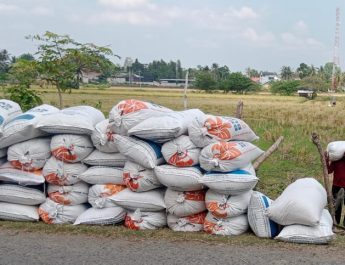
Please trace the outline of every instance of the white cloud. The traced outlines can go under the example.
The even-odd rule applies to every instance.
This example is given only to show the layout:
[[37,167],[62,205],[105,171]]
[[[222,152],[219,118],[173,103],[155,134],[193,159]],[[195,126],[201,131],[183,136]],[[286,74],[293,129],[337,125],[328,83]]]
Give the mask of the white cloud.
[[100,4],[116,8],[124,8],[122,9],[131,8],[136,8],[144,6],[149,6],[152,4],[148,1],[150,0],[98,0],[98,1]]
[[15,11],[19,10],[19,7],[15,5],[11,4],[0,3],[0,12],[8,12]]
[[31,13],[38,16],[50,16],[54,14],[54,11],[53,10],[46,7],[40,6],[36,6],[38,7],[35,7],[31,9]]
[[272,45],[275,41],[276,39],[274,34],[270,32],[262,32],[258,33],[255,29],[248,27],[250,28],[247,28],[243,31],[242,36],[245,39],[257,45],[264,46],[268,46]]
[[290,50],[303,49],[307,50],[310,49],[320,49],[324,48],[324,45],[319,41],[311,37],[309,37],[299,36],[290,32],[286,32],[281,34],[281,39],[284,45],[284,49]]
[[239,9],[239,10],[234,9],[233,12],[233,14],[237,17],[241,19],[254,19],[259,17],[259,14],[255,12],[252,8],[246,6],[244,6]]
[[304,34],[308,33],[308,27],[306,23],[302,20],[298,20],[300,21],[296,22],[294,26],[293,27],[293,28],[295,32],[300,34]]
[[151,25],[155,23],[155,21],[149,16],[147,16],[147,14],[135,11],[125,11],[117,12],[107,11],[109,12],[104,12],[90,16],[88,20],[89,23],[93,24],[97,24],[105,22],[106,23],[126,24],[135,25]]

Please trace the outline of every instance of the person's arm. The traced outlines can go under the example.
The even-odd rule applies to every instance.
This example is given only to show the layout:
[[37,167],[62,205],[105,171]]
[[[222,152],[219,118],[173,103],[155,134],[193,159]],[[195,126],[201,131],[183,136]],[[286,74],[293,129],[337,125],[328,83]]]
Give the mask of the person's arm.
[[324,154],[325,156],[326,162],[328,173],[330,174],[334,172],[334,166],[332,162],[332,161],[329,160],[329,156],[327,151],[326,150]]

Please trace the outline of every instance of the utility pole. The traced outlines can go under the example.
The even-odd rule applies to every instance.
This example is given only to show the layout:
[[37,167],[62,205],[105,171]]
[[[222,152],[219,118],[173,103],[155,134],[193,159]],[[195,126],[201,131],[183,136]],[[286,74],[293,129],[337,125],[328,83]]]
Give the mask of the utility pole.
[[336,23],[335,34],[334,47],[333,60],[332,79],[332,85],[331,92],[336,92],[338,85],[338,81],[336,80],[337,76],[336,75],[337,67],[341,66],[340,65],[339,55],[340,43],[340,9],[341,8],[337,7],[336,12]]

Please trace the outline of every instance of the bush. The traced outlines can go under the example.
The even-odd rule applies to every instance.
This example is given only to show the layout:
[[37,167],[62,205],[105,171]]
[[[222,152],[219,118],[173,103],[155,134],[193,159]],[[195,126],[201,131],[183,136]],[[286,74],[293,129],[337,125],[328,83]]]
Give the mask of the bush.
[[296,80],[287,80],[283,81],[276,81],[271,83],[270,89],[273,94],[287,95],[291,95],[295,93],[299,88],[301,84],[300,81]]
[[34,107],[43,104],[42,100],[37,93],[33,90],[31,90],[24,86],[12,86],[14,87],[9,87],[5,89],[5,94],[7,98],[13,101],[18,103],[21,107],[23,111],[26,111]]

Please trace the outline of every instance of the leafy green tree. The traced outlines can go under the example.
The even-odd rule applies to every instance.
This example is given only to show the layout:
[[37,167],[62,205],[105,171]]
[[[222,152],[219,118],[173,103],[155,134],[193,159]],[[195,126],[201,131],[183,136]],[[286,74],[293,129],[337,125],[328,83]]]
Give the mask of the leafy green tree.
[[285,80],[289,80],[293,78],[293,73],[292,69],[288,66],[283,66],[281,69],[281,74],[280,74],[282,79]]
[[296,70],[297,73],[301,80],[302,79],[306,77],[311,75],[312,73],[312,68],[306,64],[305,63],[301,63],[297,69]]
[[313,89],[320,92],[327,92],[330,87],[331,84],[325,80],[319,75],[313,75],[306,77],[301,80],[301,86],[307,88]]
[[11,65],[11,67],[9,71],[9,77],[13,83],[19,84],[29,89],[31,84],[35,82],[38,77],[37,62],[35,61],[23,59],[17,59],[15,63]]
[[26,111],[34,107],[43,104],[42,100],[39,96],[35,91],[30,89],[25,86],[21,85],[16,85],[18,86],[14,86],[6,87],[5,92],[5,97],[9,99],[18,103],[21,107],[23,111]]
[[247,76],[251,78],[254,77],[258,77],[260,76],[259,71],[255,70],[257,69],[253,69],[249,67],[245,70]]
[[216,89],[217,85],[217,83],[213,75],[210,71],[199,71],[201,72],[197,73],[195,83],[196,88],[208,91]]
[[30,61],[34,61],[35,59],[33,55],[29,53],[25,53],[21,55],[17,58],[15,59],[18,60],[23,60]]
[[300,81],[296,80],[285,80],[283,81],[276,81],[271,83],[270,89],[273,94],[290,95],[291,95],[297,91],[301,84]]
[[246,93],[250,91],[254,91],[258,89],[258,85],[254,83],[251,79],[245,76],[241,73],[240,72],[237,72],[229,74],[228,78],[220,82],[219,87],[219,88],[225,92],[234,91],[232,92],[241,93]]

